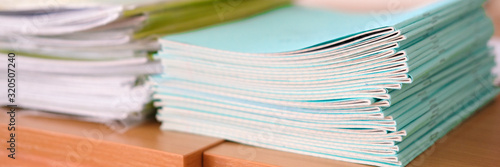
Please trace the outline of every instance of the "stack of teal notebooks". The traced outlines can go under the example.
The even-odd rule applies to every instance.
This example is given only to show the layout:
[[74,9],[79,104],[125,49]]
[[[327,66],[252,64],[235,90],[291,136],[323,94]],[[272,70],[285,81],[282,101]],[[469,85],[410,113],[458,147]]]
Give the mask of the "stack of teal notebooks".
[[272,149],[331,159],[378,166],[405,166],[437,140],[497,95],[500,90],[493,86],[494,75],[490,71],[495,66],[493,54],[486,44],[493,33],[492,22],[486,17],[481,1],[444,0],[409,10],[386,14],[386,19],[377,21],[378,16],[373,14],[326,11],[295,6],[284,7],[247,19],[164,37],[159,40],[163,48],[154,58],[161,60],[164,73],[149,77],[154,84],[154,105],[160,108],[156,118],[163,123],[161,129],[179,131],[217,137],[241,143]]

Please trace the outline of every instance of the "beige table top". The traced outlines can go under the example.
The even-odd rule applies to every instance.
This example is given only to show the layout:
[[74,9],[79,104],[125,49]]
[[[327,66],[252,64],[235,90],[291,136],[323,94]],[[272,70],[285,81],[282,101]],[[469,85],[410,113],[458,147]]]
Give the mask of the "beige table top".
[[99,124],[66,119],[48,118],[34,116],[20,115],[16,115],[16,160],[8,159],[6,150],[7,146],[8,135],[7,126],[8,122],[7,118],[6,109],[2,108],[0,112],[0,149],[0,166],[6,165],[10,167],[15,166],[62,166],[66,167],[79,166],[186,166],[202,166],[202,152],[207,149],[223,142],[223,140],[215,138],[176,132],[164,131],[159,130],[159,123],[152,121],[146,123],[130,129],[124,133],[119,133],[108,128],[104,124]]

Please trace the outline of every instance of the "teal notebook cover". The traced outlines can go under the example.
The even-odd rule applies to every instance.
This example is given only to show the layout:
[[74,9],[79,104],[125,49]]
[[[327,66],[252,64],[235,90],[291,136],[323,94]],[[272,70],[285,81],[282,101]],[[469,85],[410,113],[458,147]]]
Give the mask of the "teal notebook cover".
[[378,22],[373,19],[383,17],[371,14],[345,13],[320,10],[294,6],[283,7],[254,17],[243,20],[193,31],[163,37],[162,39],[172,41],[219,50],[248,53],[276,53],[294,51],[299,50],[327,42],[341,39],[350,36],[371,30],[387,27],[392,27],[397,30],[413,23],[419,20],[430,20],[434,18],[428,16],[446,9],[451,8],[455,5],[474,6],[478,6],[483,3],[480,1],[470,1],[465,5],[456,0],[445,0],[412,10],[389,15],[390,19]]

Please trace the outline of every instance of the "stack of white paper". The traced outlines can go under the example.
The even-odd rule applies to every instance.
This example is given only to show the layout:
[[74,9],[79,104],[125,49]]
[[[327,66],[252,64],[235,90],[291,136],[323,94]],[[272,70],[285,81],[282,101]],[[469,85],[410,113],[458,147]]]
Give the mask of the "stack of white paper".
[[[178,32],[248,16],[286,4],[289,0],[267,1],[261,0],[243,1],[233,3],[210,0],[152,0],[140,1],[136,0],[118,1],[114,0],[96,1],[65,1],[54,3],[48,2],[39,4],[31,1],[22,0],[7,4],[0,4],[0,55],[5,58],[0,61],[5,64],[1,69],[7,74],[8,53],[15,53],[17,83],[16,102],[20,107],[73,115],[96,118],[100,120],[125,120],[131,118],[141,118],[152,113],[153,109],[150,105],[150,88],[145,79],[147,75],[161,72],[161,65],[150,57],[159,47],[155,36]],[[6,98],[0,104],[12,104]],[[8,89],[1,89],[5,96]],[[6,74],[0,77],[6,80]]]
[[294,6],[281,8],[255,17],[218,26],[164,37],[160,39],[162,50],[154,57],[160,60],[164,70],[163,74],[153,76],[155,105],[160,108],[156,119],[162,121],[162,129],[174,130],[224,138],[229,140],[262,147],[339,160],[379,166],[399,166],[407,164],[447,132],[500,92],[492,84],[494,76],[491,72],[495,60],[486,44],[493,32],[493,25],[483,12],[481,1],[444,0],[411,10],[381,15],[390,17],[381,21],[379,15],[358,13],[333,12]]

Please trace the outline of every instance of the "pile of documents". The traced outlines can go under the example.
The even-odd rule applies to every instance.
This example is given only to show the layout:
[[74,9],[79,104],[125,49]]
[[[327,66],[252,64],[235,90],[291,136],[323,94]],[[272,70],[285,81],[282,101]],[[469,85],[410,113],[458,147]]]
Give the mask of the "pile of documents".
[[486,44],[493,33],[492,23],[486,16],[482,7],[482,1],[444,0],[409,10],[391,13],[369,14],[326,11],[295,6],[285,7],[254,17],[208,28],[162,37],[160,41],[162,48],[154,58],[160,59],[164,72],[150,77],[154,83],[154,105],[160,108],[157,117],[162,123],[161,129],[187,132],[217,137],[255,146],[350,162],[380,166],[404,166],[483,105],[497,95],[499,89],[494,87],[492,69],[495,64],[493,54]]
[[[7,73],[7,53],[16,54],[17,85],[16,104],[21,107],[92,118],[96,121],[140,119],[154,111],[151,102],[151,92],[150,87],[145,80],[147,75],[161,72],[161,66],[151,58],[151,54],[160,48],[156,36],[183,31],[245,17],[287,4],[288,0],[267,1],[263,0],[228,1],[210,0],[137,0],[117,1],[113,0],[95,1],[91,0],[47,1],[36,2],[27,0],[20,0],[5,4],[0,4],[0,54],[5,58],[0,61],[5,64],[1,68]],[[7,84],[6,79],[7,75],[2,75],[2,84]],[[0,104],[11,104],[6,98]],[[4,96],[8,89],[2,89]]]

